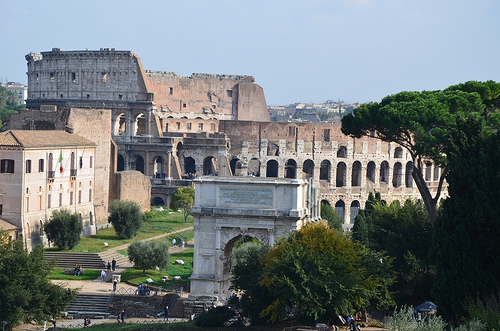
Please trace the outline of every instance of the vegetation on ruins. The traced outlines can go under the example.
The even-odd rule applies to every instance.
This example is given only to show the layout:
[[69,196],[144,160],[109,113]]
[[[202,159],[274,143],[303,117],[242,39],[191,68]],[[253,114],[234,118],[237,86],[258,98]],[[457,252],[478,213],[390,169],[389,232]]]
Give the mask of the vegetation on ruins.
[[155,269],[156,267],[162,270],[167,270],[169,261],[169,253],[168,249],[169,245],[167,242],[150,240],[151,241],[137,241],[130,244],[127,250],[129,260],[133,263],[136,268],[142,269],[144,275],[145,273],[146,269]]
[[395,298],[398,305],[408,304],[417,305],[430,298],[430,289],[432,285],[432,269],[429,262],[428,256],[432,243],[432,228],[424,206],[421,202],[406,200],[402,205],[396,200],[389,204],[384,204],[380,199],[380,193],[375,196],[371,194],[367,201],[365,209],[361,211],[356,218],[353,230],[353,239],[360,242],[376,252],[384,252],[393,259],[392,266],[396,276],[395,282],[390,286],[390,290],[395,293]]
[[0,85],[0,127],[2,130],[6,119],[11,115],[15,113],[18,113],[20,108],[25,106],[23,105],[18,105],[18,96],[13,92],[8,90],[4,87]]
[[[241,272],[234,279],[237,283],[237,289],[248,290],[243,282],[247,279],[248,287],[256,287],[257,283],[265,289],[259,293],[257,286],[253,294],[260,301],[255,301],[256,305],[260,303],[260,315],[273,323],[286,319],[290,313],[295,312],[300,320],[307,322],[328,320],[340,314],[347,315],[368,307],[388,308],[394,304],[391,293],[387,290],[393,279],[390,260],[382,254],[374,253],[363,246],[352,241],[341,232],[318,224],[309,224],[298,231],[293,233],[287,238],[282,238],[274,248],[270,248],[260,259],[255,258],[253,271],[255,279],[250,279]],[[242,275],[248,278],[237,279]],[[257,249],[254,253],[260,253]]]
[[69,295],[64,288],[51,282],[47,277],[53,267],[44,259],[44,252],[42,246],[37,246],[31,253],[26,250],[22,241],[10,241],[6,233],[0,230],[0,321],[6,321],[5,330],[10,330],[22,323],[37,323],[41,324],[45,321],[59,315],[76,295],[75,291]]
[[193,187],[183,187],[177,189],[172,195],[171,199],[170,208],[173,210],[177,210],[181,208],[183,212],[185,222],[187,222],[189,214],[190,214],[192,207],[194,203],[195,191]]
[[71,212],[65,209],[54,210],[49,221],[44,223],[43,228],[49,242],[51,242],[61,250],[74,248],[78,244],[81,239],[81,234],[83,230],[83,226],[79,215]]
[[112,224],[116,233],[119,239],[132,238],[136,236],[143,223],[145,217],[136,201],[126,200],[113,200],[109,207],[109,213],[108,222]]
[[[431,223],[435,221],[438,211],[437,207],[441,192],[443,182],[449,170],[450,158],[461,151],[457,148],[462,138],[461,123],[466,121],[481,128],[483,134],[489,135],[499,127],[499,115],[496,111],[500,101],[500,84],[492,81],[484,82],[470,82],[453,86],[441,91],[403,92],[383,98],[381,102],[375,102],[364,104],[342,118],[342,133],[357,138],[364,136],[373,136],[384,141],[396,143],[407,149],[412,159],[413,170],[412,175],[425,204]],[[431,161],[443,169],[439,181],[437,192],[433,197],[425,181],[423,170],[425,163]]]
[[320,213],[323,220],[327,220],[329,228],[335,229],[342,230],[342,222],[340,218],[333,208],[328,204],[324,202],[321,202],[321,209]]

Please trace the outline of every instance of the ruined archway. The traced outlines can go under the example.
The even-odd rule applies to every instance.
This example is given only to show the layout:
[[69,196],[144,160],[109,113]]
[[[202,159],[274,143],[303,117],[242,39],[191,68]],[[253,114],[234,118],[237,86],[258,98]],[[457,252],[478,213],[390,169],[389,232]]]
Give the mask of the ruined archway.
[[406,165],[406,170],[405,183],[407,188],[412,188],[413,186],[413,178],[412,174],[413,170],[413,165],[412,161],[408,161]]
[[345,202],[341,200],[340,200],[336,202],[335,207],[335,211],[339,217],[343,224],[345,221]]
[[184,164],[185,174],[195,174],[196,172],[196,167],[195,160],[191,157],[186,157],[184,160]]
[[266,169],[266,177],[278,177],[278,162],[275,160],[270,160],[267,162]]
[[235,158],[231,160],[230,163],[231,172],[233,176],[240,176],[242,175],[241,171],[242,165],[240,160],[236,158]]
[[113,134],[116,135],[124,135],[126,132],[126,115],[123,113],[121,113],[116,116],[113,125],[114,123],[114,130]]
[[402,165],[400,162],[396,162],[394,165],[393,172],[393,187],[397,188],[401,186],[402,182]]
[[208,156],[210,157],[206,157],[203,162],[203,175],[217,175],[217,171],[216,160],[213,156]]
[[346,165],[344,162],[340,162],[337,164],[336,179],[336,185],[337,187],[341,187],[346,186]]
[[138,136],[141,135],[146,135],[147,133],[147,119],[146,117],[142,112],[135,117],[134,124],[134,135]]
[[142,156],[138,155],[136,158],[135,165],[135,170],[139,171],[144,174],[144,169],[145,171],[144,164],[144,160]]
[[370,182],[375,183],[376,178],[375,174],[376,170],[376,167],[375,162],[371,161],[370,161],[367,166],[366,177]]
[[331,163],[330,162],[329,160],[324,160],[321,162],[320,169],[320,180],[325,180],[329,182],[330,182]]
[[249,162],[247,168],[249,176],[250,175],[257,176],[255,177],[260,177],[260,160],[257,158],[252,158]]
[[161,156],[157,156],[154,161],[154,173],[156,177],[157,177],[161,176],[164,171],[163,168],[163,159]]
[[117,171],[121,171],[125,170],[125,164],[124,157],[120,154],[118,154],[117,159]]
[[356,186],[361,186],[362,169],[361,162],[357,161],[353,163],[352,168],[351,186],[355,187]]
[[314,176],[314,171],[315,165],[313,161],[309,159],[308,159],[304,161],[302,170],[305,177],[306,178],[310,178]]
[[288,159],[285,165],[285,178],[296,178],[296,175],[297,165],[296,161],[292,159]]
[[354,224],[356,216],[358,215],[360,207],[360,205],[359,201],[355,200],[351,203],[350,212],[350,224]]
[[381,164],[380,169],[380,182],[383,182],[388,183],[389,179],[389,164],[387,161],[383,161]]

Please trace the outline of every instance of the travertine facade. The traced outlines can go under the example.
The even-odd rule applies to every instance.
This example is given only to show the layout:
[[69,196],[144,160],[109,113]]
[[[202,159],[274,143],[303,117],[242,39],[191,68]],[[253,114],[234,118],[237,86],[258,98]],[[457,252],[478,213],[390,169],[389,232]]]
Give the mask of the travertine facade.
[[[179,186],[191,185],[191,178],[196,175],[247,176],[290,178],[313,178],[314,185],[320,189],[319,198],[333,206],[349,227],[361,206],[363,208],[369,192],[380,191],[384,200],[419,198],[419,194],[411,178],[412,160],[401,147],[372,138],[354,139],[342,135],[339,124],[270,122],[262,89],[251,76],[198,74],[184,78],[171,72],[147,71],[142,68],[141,61],[133,52],[104,49],[97,51],[64,51],[54,49],[40,54],[29,53],[26,57],[28,64],[29,90],[27,104],[29,108],[42,109],[47,105],[93,109],[110,108],[111,114],[110,121],[102,124],[108,126],[113,140],[117,147],[116,170],[138,170],[152,179],[152,204],[168,205],[171,193]],[[429,164],[425,172],[425,178],[432,189],[437,185],[440,169]]]

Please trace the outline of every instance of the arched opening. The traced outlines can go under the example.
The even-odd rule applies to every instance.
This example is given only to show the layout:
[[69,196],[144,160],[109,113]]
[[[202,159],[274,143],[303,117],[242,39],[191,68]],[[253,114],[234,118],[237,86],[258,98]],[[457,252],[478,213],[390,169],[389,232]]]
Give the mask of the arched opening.
[[367,166],[366,178],[373,183],[375,183],[375,182],[376,176],[375,178],[376,167],[375,162],[371,161],[370,161]]
[[344,146],[340,146],[338,149],[337,154],[337,158],[347,158],[347,148]]
[[345,224],[345,205],[344,201],[340,200],[335,204],[335,211],[339,217],[343,224],[344,222]]
[[126,116],[123,112],[116,117],[114,124],[114,135],[121,135],[125,134],[126,130]]
[[134,131],[134,135],[145,135],[147,134],[146,125],[146,116],[142,113],[138,114],[135,119],[134,126],[135,130]]
[[395,187],[396,188],[401,186],[402,184],[402,165],[400,162],[396,162],[394,165],[393,174],[393,187]]
[[248,166],[248,173],[249,175],[253,175],[257,177],[260,177],[260,160],[256,158],[253,158],[249,161]]
[[186,157],[184,160],[185,175],[186,174],[195,174],[196,172],[196,167],[195,160],[191,157]]
[[296,172],[297,166],[296,161],[292,159],[288,159],[285,165],[285,178],[292,178],[292,179],[296,178]]
[[388,183],[389,177],[389,165],[387,161],[383,161],[381,164],[380,171],[380,182],[383,182]]
[[320,180],[325,180],[329,182],[330,182],[331,164],[329,160],[323,160],[320,165]]
[[407,188],[412,188],[413,186],[413,179],[412,175],[413,169],[413,164],[410,160],[406,165],[406,170],[405,183]]
[[155,206],[164,206],[165,204],[164,200],[160,197],[155,197],[154,199],[153,197],[152,205]]
[[278,162],[275,160],[270,160],[267,162],[266,169],[266,177],[278,177]]
[[342,187],[346,186],[346,165],[344,162],[340,162],[337,164],[336,179],[336,186],[338,187]]
[[136,158],[135,166],[135,170],[139,171],[144,174],[144,158],[143,160],[142,156],[138,155]]
[[235,176],[240,176],[242,175],[241,170],[242,165],[240,160],[236,158],[230,161],[230,166],[232,175]]
[[396,147],[394,153],[394,158],[402,158],[403,156],[403,149],[400,147]]
[[181,159],[182,152],[183,146],[184,145],[180,142],[179,142],[176,147],[176,155],[178,159]]
[[361,181],[362,167],[360,162],[359,161],[355,161],[353,164],[352,169],[352,175],[351,182],[351,186],[361,186]]
[[43,223],[41,219],[39,221],[39,235],[42,236],[43,236]]
[[359,201],[355,200],[351,203],[350,212],[350,224],[354,224],[356,216],[358,215],[360,207],[360,205]]
[[89,214],[90,225],[93,225],[94,223],[92,211],[90,211]]
[[154,173],[157,178],[161,177],[163,172],[163,165],[162,167],[163,162],[163,158],[160,156],[159,156],[155,158],[154,163]]
[[279,146],[275,144],[270,143],[267,147],[267,155],[270,156],[279,156]]
[[214,157],[210,156],[208,157],[206,157],[203,162],[203,175],[217,175],[216,159]]
[[314,177],[314,171],[315,165],[313,161],[309,159],[308,159],[304,161],[303,166],[303,170],[302,170],[304,175],[306,179]]
[[117,159],[117,171],[121,171],[125,170],[125,164],[124,157],[120,154],[118,154]]

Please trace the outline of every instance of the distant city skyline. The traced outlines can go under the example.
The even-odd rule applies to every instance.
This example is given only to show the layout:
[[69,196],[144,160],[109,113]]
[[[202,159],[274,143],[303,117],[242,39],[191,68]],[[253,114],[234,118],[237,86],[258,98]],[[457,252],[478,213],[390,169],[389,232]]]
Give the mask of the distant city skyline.
[[105,47],[134,51],[141,58],[144,69],[151,70],[171,71],[184,76],[200,73],[252,75],[264,91],[268,105],[284,105],[297,102],[316,103],[341,99],[348,103],[378,101],[387,95],[406,90],[434,90],[470,80],[500,80],[500,67],[498,57],[500,50],[500,2],[493,0],[466,1],[352,0],[256,0],[252,1],[238,0],[136,1],[124,0],[119,2],[91,0],[79,3],[57,0],[46,2],[18,0],[0,2],[0,33],[2,37],[2,50],[0,54],[0,79],[27,84],[25,55],[31,52],[38,53],[56,48],[67,50],[99,49]]

